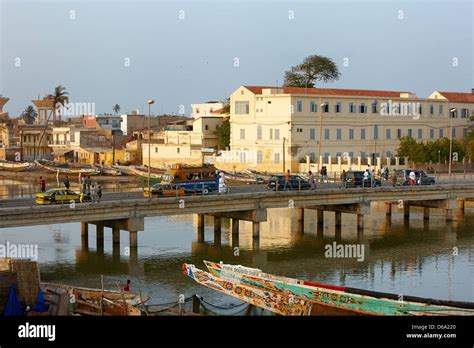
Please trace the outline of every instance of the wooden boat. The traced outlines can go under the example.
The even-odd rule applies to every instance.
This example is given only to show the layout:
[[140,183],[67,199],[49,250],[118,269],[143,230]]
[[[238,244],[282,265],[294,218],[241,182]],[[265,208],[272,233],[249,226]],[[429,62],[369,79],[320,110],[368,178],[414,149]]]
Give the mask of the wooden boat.
[[[144,166],[131,166],[132,171],[137,175],[143,177],[148,178],[148,167]],[[151,168],[150,171],[150,178],[161,179],[166,170],[163,169]]]
[[117,165],[115,165],[111,168],[118,170],[123,174],[135,176],[137,175],[135,171],[133,170],[133,166]]
[[[67,293],[70,302],[74,304],[71,312],[83,315],[128,315],[132,316],[141,315],[141,311],[137,306],[142,305],[150,299],[149,295],[140,299],[140,294],[136,293],[108,290],[94,289],[61,284],[45,283],[40,283],[46,298],[46,294],[62,294]],[[101,308],[101,301],[102,303],[102,311]]]
[[119,169],[113,167],[101,166],[94,166],[94,168],[101,172],[102,175],[116,176],[120,176],[122,175],[122,171]]
[[24,171],[30,168],[31,167],[31,163],[27,162],[24,163],[1,160],[0,163],[0,170],[4,171],[8,171],[19,172]]
[[220,264],[204,261],[209,271],[207,272],[198,269],[193,265],[183,264],[184,273],[199,283],[259,307],[281,315],[400,315],[404,316],[417,315],[474,315],[474,303],[467,302],[439,300],[371,291],[360,289],[322,284],[267,274],[258,269],[235,265]]
[[83,167],[71,168],[62,167],[58,166],[53,166],[47,163],[51,161],[39,160],[35,160],[35,163],[43,168],[56,173],[58,172],[61,174],[79,174],[96,175],[100,174],[100,171],[94,168],[87,167],[87,168]]

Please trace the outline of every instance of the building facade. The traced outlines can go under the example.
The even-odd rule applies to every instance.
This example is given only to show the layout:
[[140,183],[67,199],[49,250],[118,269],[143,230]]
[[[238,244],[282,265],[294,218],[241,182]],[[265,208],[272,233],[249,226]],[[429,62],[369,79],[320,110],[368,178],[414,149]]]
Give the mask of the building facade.
[[430,141],[449,136],[449,130],[452,129],[453,138],[460,140],[467,135],[470,116],[474,114],[474,93],[433,92],[428,98],[419,98],[412,92],[395,91],[278,87],[242,86],[230,96],[231,110],[230,116],[231,128],[230,151],[223,151],[216,161],[221,168],[240,170],[248,168],[273,172],[282,172],[284,168],[298,172],[300,163],[308,161],[323,165],[338,158],[354,162],[359,158],[373,157],[382,159],[391,158],[396,154],[400,137],[409,136],[419,141]]

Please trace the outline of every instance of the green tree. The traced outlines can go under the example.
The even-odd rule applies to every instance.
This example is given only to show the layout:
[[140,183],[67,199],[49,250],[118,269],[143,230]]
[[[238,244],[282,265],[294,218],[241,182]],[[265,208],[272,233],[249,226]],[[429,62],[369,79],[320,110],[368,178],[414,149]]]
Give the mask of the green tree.
[[118,104],[115,104],[112,109],[113,109],[114,113],[117,114],[118,114],[121,108],[120,107]]
[[26,124],[33,124],[37,116],[37,113],[35,109],[32,105],[28,105],[22,113],[20,117]]
[[222,125],[218,127],[218,129],[214,132],[217,134],[219,143],[219,148],[224,149],[230,145],[230,123],[229,119],[225,119],[227,120],[224,120]]
[[313,88],[317,81],[329,82],[331,81],[338,80],[340,76],[337,66],[330,58],[318,55],[312,55],[307,57],[306,57],[302,63],[293,67],[288,71],[285,72],[284,82],[284,86],[291,87],[300,87]]
[[[400,157],[409,157],[414,163],[430,163],[428,162],[436,163],[441,160],[441,162],[449,160],[450,139],[444,138],[424,143],[422,142],[418,142],[414,139],[410,137],[402,137],[400,140],[400,144],[396,154]],[[458,156],[458,161],[462,161],[465,155],[464,147],[463,144],[453,139],[452,151],[453,153],[457,152]]]

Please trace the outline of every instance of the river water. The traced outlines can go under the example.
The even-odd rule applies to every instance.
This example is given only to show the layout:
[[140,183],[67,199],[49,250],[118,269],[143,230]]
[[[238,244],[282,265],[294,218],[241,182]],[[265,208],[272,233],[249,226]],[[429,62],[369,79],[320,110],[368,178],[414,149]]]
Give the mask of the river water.
[[[298,232],[297,209],[273,209],[268,211],[268,221],[261,224],[260,250],[252,249],[252,225],[241,221],[238,251],[232,247],[230,221],[223,218],[221,243],[214,243],[213,218],[205,218],[205,243],[197,243],[196,218],[192,215],[149,218],[145,219],[145,231],[139,232],[138,258],[127,255],[128,232],[122,231],[120,249],[113,253],[111,229],[105,228],[104,252],[97,251],[95,226],[89,225],[89,249],[81,246],[80,223],[0,229],[0,243],[37,244],[42,281],[55,282],[100,288],[100,275],[104,275],[106,288],[116,288],[116,283],[131,279],[131,288],[152,297],[151,303],[164,303],[177,301],[180,295],[187,297],[198,293],[207,301],[222,307],[229,307],[241,303],[235,299],[198,285],[182,274],[181,267],[184,262],[195,264],[199,269],[204,267],[202,260],[220,261],[260,268],[269,273],[325,283],[407,295],[474,302],[474,205],[468,205],[463,220],[446,223],[442,211],[433,210],[429,223],[423,221],[422,209],[413,208],[409,223],[404,223],[402,211],[394,207],[391,222],[385,219],[384,205],[373,204],[371,214],[365,217],[365,227],[362,234],[357,233],[355,216],[343,213],[341,233],[336,233],[334,225],[334,213],[326,212],[323,230],[317,228],[316,211],[305,210],[304,234]],[[325,252],[333,242],[340,244],[356,244],[364,246],[364,259],[326,257]],[[243,314],[241,307],[215,311],[222,314]]]

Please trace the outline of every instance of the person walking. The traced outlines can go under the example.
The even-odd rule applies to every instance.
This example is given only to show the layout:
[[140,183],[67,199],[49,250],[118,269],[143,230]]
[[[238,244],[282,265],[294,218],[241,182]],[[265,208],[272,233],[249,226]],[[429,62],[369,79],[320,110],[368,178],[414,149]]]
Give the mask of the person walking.
[[327,168],[325,165],[323,168],[323,182],[326,183],[328,182],[327,172]]
[[343,170],[340,176],[341,181],[341,185],[340,187],[341,189],[345,189],[346,188],[346,184],[347,174],[345,170]]
[[392,185],[394,188],[397,184],[397,178],[396,171],[394,170],[391,177],[392,179]]
[[102,190],[100,185],[98,185],[97,190],[98,203],[100,203],[102,195]]
[[366,169],[366,170],[363,175],[363,182],[362,187],[366,187],[366,184],[370,178],[370,174],[369,169]]
[[218,194],[226,194],[227,192],[227,187],[225,179],[225,175],[222,171],[219,175]]
[[286,174],[285,172],[285,179],[284,190],[285,192],[287,188],[287,186],[289,190],[293,190],[291,189],[290,176],[290,170],[287,170]]
[[40,190],[42,193],[46,192],[46,184],[45,180],[41,175],[38,181],[39,187],[40,185]]
[[91,199],[92,203],[96,202],[97,200],[97,190],[95,185],[92,185],[91,188]]
[[66,174],[66,176],[63,182],[64,182],[65,188],[68,189],[70,188],[70,182],[68,177]]
[[409,181],[411,186],[414,186],[415,185],[416,175],[414,171],[412,169],[409,174]]
[[309,182],[311,189],[311,190],[315,190],[316,188],[315,177],[311,170],[308,173],[309,178]]
[[84,176],[81,178],[82,192],[85,196],[86,193],[87,185],[87,178],[88,177]]

